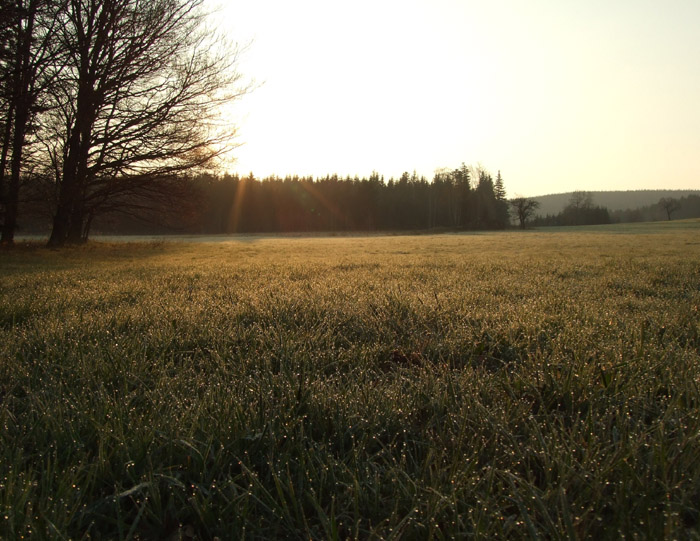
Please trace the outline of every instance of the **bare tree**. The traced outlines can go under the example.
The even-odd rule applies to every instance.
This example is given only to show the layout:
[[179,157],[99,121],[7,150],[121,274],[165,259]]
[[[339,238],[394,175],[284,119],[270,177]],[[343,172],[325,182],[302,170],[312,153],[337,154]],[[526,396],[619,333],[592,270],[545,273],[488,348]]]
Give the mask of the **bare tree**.
[[539,206],[539,202],[531,198],[517,197],[509,201],[512,210],[518,218],[520,226],[523,230],[526,226],[527,220],[531,217]]
[[680,202],[676,199],[670,198],[661,198],[658,203],[658,206],[666,212],[667,218],[670,221],[672,218],[672,214],[677,211],[681,208]]
[[593,201],[592,196],[589,192],[583,191],[574,191],[571,195],[569,202],[567,206],[572,209],[576,211],[587,209],[593,207]]
[[[0,155],[0,173],[3,186],[4,218],[2,228],[1,243],[13,243],[17,222],[21,174],[32,163],[27,159],[26,148],[29,144],[28,138],[39,113],[46,108],[44,97],[56,79],[61,51],[55,47],[53,37],[59,19],[60,3],[46,0],[14,0],[7,8],[8,31],[5,45],[8,50],[5,55],[2,84],[5,106],[5,121],[2,148]],[[9,158],[9,176],[6,180],[6,169]]]
[[206,13],[202,9],[203,0],[69,0],[62,32],[57,36],[68,55],[63,78],[64,83],[55,94],[57,108],[44,138],[53,174],[55,213],[49,246],[86,241],[93,216],[103,212],[143,208],[149,200],[172,197],[185,174],[210,167],[221,154],[231,148],[234,131],[220,120],[220,106],[238,97],[245,90],[238,87],[239,75],[233,70],[237,54],[209,36],[205,28]]
[[0,135],[0,218],[3,224],[6,212],[7,198],[7,167],[12,139],[12,130],[15,109],[12,90],[14,75],[13,63],[16,56],[13,52],[13,42],[17,42],[16,30],[17,10],[15,4],[11,2],[0,2]]
[[560,214],[564,225],[583,225],[589,222],[590,215],[594,210],[592,194],[584,191],[573,191],[568,203]]

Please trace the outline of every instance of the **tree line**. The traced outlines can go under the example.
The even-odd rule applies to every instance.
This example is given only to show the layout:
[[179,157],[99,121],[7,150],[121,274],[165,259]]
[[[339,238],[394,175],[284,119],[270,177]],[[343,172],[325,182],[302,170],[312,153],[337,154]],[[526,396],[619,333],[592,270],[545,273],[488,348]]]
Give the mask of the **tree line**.
[[412,230],[441,228],[464,229],[503,229],[509,222],[508,205],[500,171],[495,180],[485,169],[463,166],[453,170],[444,169],[436,172],[431,182],[415,173],[403,173],[400,178],[386,181],[376,172],[365,178],[330,175],[319,178],[292,176],[257,179],[252,175],[245,177],[226,175],[222,177],[200,177],[195,183],[200,191],[203,210],[197,224],[202,233],[218,233],[313,231],[347,231]]
[[583,191],[576,191],[571,196],[568,203],[564,209],[556,215],[536,216],[531,222],[533,226],[568,226],[608,224],[612,222],[609,210],[605,207],[593,204],[592,197],[590,193]]
[[[423,176],[406,172],[397,179],[386,180],[375,171],[367,177],[342,177],[335,174],[322,177],[298,176],[256,178],[252,173],[246,176],[232,175],[200,175],[190,178],[186,184],[190,195],[175,206],[161,205],[141,214],[114,213],[95,219],[95,229],[105,233],[126,232],[130,233],[177,232],[208,234],[344,231],[357,231],[447,229],[503,229],[509,225],[508,205],[500,171],[495,178],[483,168],[463,165],[455,170],[442,169],[429,181]],[[41,210],[35,209],[34,214],[39,215]]]
[[635,208],[611,211],[604,206],[593,204],[592,194],[584,191],[578,191],[571,194],[570,201],[560,213],[535,216],[529,221],[530,225],[538,227],[543,226],[597,225],[602,224],[635,222],[695,218],[700,217],[700,196],[690,195],[678,198],[668,197],[662,197],[656,203]]
[[663,197],[655,204],[642,206],[638,208],[611,211],[611,217],[614,222],[632,222],[653,221],[696,218],[700,218],[700,196],[691,194],[690,195],[679,197]]
[[205,28],[204,0],[4,0],[0,5],[0,211],[2,243],[13,243],[21,209],[39,203],[51,209],[50,246],[85,241],[95,217],[108,212],[143,213],[152,206],[176,205],[189,194],[187,175],[212,170],[218,157],[232,147],[233,129],[220,123],[219,107],[243,94],[235,68],[236,53]]

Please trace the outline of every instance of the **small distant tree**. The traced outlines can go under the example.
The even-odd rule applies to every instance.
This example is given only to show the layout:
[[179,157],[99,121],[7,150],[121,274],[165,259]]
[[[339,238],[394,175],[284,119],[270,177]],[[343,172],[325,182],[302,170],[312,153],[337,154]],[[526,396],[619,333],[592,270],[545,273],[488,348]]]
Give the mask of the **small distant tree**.
[[589,192],[581,191],[574,191],[571,195],[568,205],[569,207],[577,210],[591,208],[589,207],[593,206],[592,196]]
[[503,181],[500,170],[499,169],[494,185],[494,193],[496,197],[499,201],[506,201],[506,193]]
[[538,201],[530,198],[521,197],[517,197],[510,200],[509,203],[513,212],[519,220],[520,226],[523,230],[526,226],[526,223],[540,205]]
[[583,191],[576,191],[572,193],[569,202],[562,212],[559,218],[560,225],[584,225],[588,214],[593,207],[592,196],[590,193]]
[[680,210],[681,206],[679,201],[675,199],[671,198],[661,198],[658,203],[658,206],[666,212],[667,218],[670,221],[672,218],[672,214],[677,211]]
[[498,227],[501,228],[505,228],[509,221],[509,208],[503,181],[500,170],[499,169],[494,185],[494,194],[496,198],[496,208]]

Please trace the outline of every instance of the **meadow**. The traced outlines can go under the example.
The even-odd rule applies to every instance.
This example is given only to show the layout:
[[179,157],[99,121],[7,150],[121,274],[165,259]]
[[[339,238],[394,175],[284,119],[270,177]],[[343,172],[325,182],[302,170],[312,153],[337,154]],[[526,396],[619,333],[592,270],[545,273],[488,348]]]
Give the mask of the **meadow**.
[[0,539],[421,539],[480,538],[541,539],[700,539],[700,221],[498,233],[352,237],[238,237],[208,242],[98,242],[54,252],[32,243],[0,251]]

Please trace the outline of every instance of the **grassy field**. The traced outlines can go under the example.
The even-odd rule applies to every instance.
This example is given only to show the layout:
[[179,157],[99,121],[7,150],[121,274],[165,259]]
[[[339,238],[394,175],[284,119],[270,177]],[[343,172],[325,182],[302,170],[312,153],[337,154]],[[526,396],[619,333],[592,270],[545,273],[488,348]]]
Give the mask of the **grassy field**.
[[286,238],[245,237],[212,243],[95,243],[55,252],[33,245],[0,251],[0,539],[442,539],[454,537],[533,539],[700,538],[700,221],[673,224],[465,235]]

